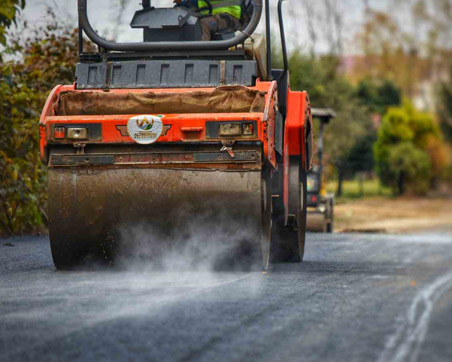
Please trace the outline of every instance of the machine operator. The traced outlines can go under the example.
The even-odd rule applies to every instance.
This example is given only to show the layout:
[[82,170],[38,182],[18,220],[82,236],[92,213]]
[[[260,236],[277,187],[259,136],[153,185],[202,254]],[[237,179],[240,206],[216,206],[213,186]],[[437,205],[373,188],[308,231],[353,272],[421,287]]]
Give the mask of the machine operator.
[[203,0],[173,0],[178,5],[190,8],[195,8],[201,10],[200,13],[203,17],[200,19],[200,23],[202,30],[202,41],[210,41],[213,35],[221,31],[230,30],[236,31],[241,29],[243,24],[241,23],[242,13],[241,0],[210,0],[209,2],[212,7],[212,12],[210,13],[208,1]]

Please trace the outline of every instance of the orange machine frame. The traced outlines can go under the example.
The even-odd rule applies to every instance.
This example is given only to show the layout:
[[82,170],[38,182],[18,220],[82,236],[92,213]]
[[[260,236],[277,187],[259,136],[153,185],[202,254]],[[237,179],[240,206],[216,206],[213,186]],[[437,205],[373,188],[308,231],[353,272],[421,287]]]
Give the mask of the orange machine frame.
[[[256,86],[251,88],[265,93],[265,109],[263,113],[249,113],[193,114],[164,114],[164,124],[171,126],[165,135],[161,136],[157,143],[180,142],[206,142],[205,125],[206,121],[243,121],[250,120],[257,121],[257,137],[249,140],[262,141],[264,156],[276,169],[276,162],[274,132],[274,111],[277,98],[276,92],[277,86],[276,82],[257,82]],[[133,144],[134,142],[129,136],[120,131],[122,127],[126,126],[128,120],[137,114],[124,115],[66,116],[55,116],[54,107],[60,93],[66,91],[74,91],[83,92],[87,90],[77,90],[75,85],[65,86],[58,85],[54,88],[48,97],[40,118],[40,149],[42,161],[46,162],[47,149],[49,145],[67,143],[68,141],[57,141],[52,139],[51,131],[53,125],[63,124],[102,123],[102,137],[101,141],[87,143],[114,144]],[[177,89],[115,89],[109,91],[117,93],[142,93],[151,91],[156,93],[185,92],[195,91],[191,88]],[[213,88],[197,88],[196,91],[213,91]],[[103,92],[103,90],[89,90],[97,92]]]
[[[257,80],[256,85],[250,89],[257,90],[265,93],[265,108],[263,113],[179,114],[166,114],[164,118],[164,124],[170,126],[165,134],[156,143],[170,143],[174,142],[195,143],[220,140],[206,139],[205,129],[207,121],[257,121],[257,133],[255,138],[246,140],[262,142],[264,160],[276,170],[278,169],[275,151],[275,112],[278,104],[277,91],[277,82],[262,82]],[[127,124],[128,120],[137,114],[124,115],[66,116],[55,116],[55,105],[61,92],[70,91],[84,92],[87,90],[77,90],[75,85],[56,86],[50,94],[43,109],[40,120],[40,150],[42,162],[47,163],[48,147],[53,144],[57,145],[71,142],[53,140],[51,132],[54,125],[88,123],[100,123],[102,127],[102,137],[100,141],[86,143],[103,144],[134,144],[133,140],[123,131]],[[311,160],[306,159],[306,139],[308,135],[308,126],[312,131],[312,121],[308,96],[306,92],[292,92],[289,88],[287,100],[287,115],[285,123],[283,151],[284,180],[283,195],[284,205],[288,205],[289,196],[288,177],[290,156],[301,156],[302,167],[307,171],[311,166]],[[121,93],[142,93],[151,91],[156,93],[185,92],[195,91],[191,88],[178,89],[113,89],[108,92]],[[197,88],[196,91],[213,91],[214,88]],[[98,92],[103,92],[103,90],[88,90]]]

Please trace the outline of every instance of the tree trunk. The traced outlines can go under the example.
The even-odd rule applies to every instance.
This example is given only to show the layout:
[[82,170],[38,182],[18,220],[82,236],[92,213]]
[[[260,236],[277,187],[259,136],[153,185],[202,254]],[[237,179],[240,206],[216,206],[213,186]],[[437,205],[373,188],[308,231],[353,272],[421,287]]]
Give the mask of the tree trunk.
[[363,172],[359,172],[358,174],[359,186],[359,196],[362,197],[364,196],[364,174]]
[[338,174],[338,183],[336,195],[339,197],[342,196],[343,188],[343,183],[344,175],[343,164],[342,162],[338,162],[336,163]]
[[403,171],[399,173],[398,182],[398,193],[399,195],[403,195],[405,191],[405,174]]

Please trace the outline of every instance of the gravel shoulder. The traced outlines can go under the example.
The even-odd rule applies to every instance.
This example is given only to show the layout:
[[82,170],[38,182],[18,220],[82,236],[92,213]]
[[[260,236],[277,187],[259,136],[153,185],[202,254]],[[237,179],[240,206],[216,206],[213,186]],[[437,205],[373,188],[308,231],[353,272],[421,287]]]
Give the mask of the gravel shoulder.
[[452,233],[452,198],[400,198],[396,199],[380,198],[369,198],[337,204],[335,208],[335,227],[337,232],[354,232],[397,233],[413,233],[433,231],[440,232]]

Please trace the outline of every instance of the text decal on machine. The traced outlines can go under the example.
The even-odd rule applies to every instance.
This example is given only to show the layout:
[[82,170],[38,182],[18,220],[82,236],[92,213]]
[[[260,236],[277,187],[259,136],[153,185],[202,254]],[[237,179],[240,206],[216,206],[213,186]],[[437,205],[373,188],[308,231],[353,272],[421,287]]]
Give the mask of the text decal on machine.
[[162,120],[163,116],[145,115],[139,115],[141,116],[136,116],[129,119],[127,127],[129,136],[136,142],[140,144],[151,144],[157,141],[162,134],[163,128],[163,124]]

